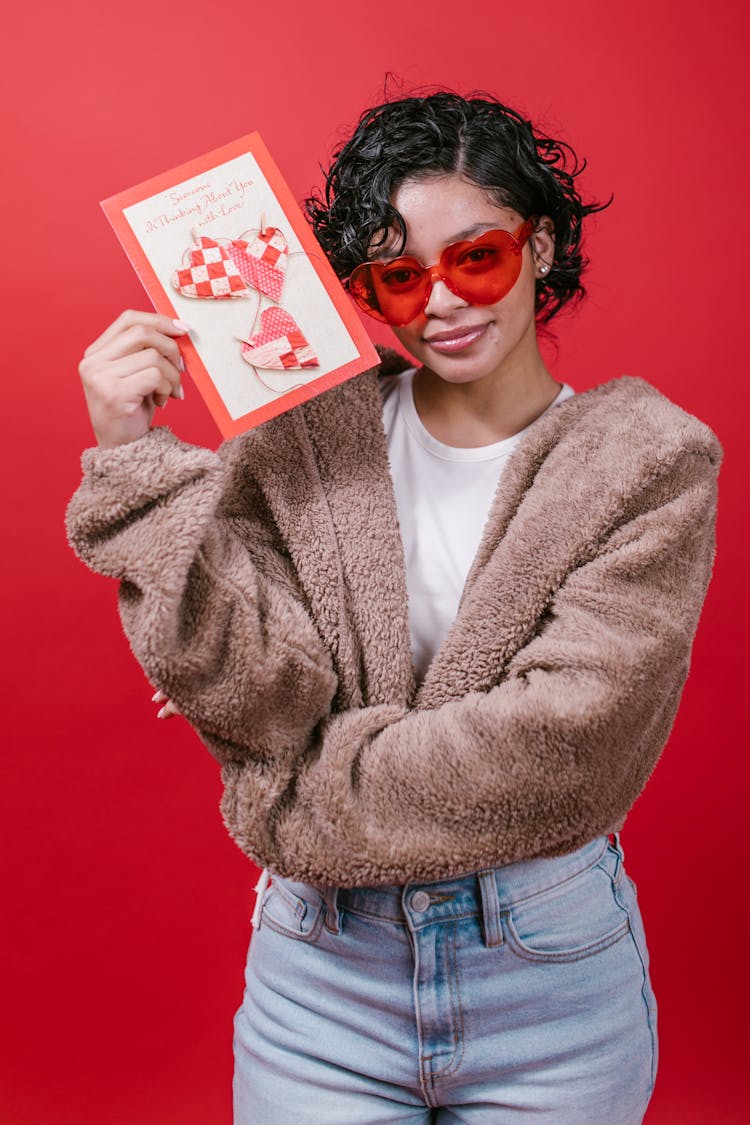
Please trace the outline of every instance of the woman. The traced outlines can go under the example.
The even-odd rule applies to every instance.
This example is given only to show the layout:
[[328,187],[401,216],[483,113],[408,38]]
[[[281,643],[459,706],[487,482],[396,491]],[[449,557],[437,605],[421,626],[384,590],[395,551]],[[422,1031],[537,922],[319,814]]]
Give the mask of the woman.
[[329,172],[325,197],[307,201],[314,227],[335,268],[363,309],[390,324],[417,367],[394,360],[225,445],[218,454],[182,444],[165,428],[149,429],[155,404],[180,395],[179,324],[153,314],[123,314],[87,352],[80,369],[99,448],[84,453],[84,480],[68,511],[71,542],[91,567],[121,579],[121,615],[135,652],[163,698],[172,699],[223,766],[225,823],[242,850],[274,874],[261,893],[243,1003],[235,1022],[235,1122],[512,1122],[529,1111],[559,1125],[640,1122],[652,1090],[656,1066],[656,1012],[641,921],[616,834],[665,743],[675,714],[712,562],[718,444],[709,430],[639,379],[617,379],[578,396],[550,376],[538,349],[537,326],[582,292],[581,222],[591,210],[578,196],[570,151],[494,100],[441,93],[379,106],[365,114]]

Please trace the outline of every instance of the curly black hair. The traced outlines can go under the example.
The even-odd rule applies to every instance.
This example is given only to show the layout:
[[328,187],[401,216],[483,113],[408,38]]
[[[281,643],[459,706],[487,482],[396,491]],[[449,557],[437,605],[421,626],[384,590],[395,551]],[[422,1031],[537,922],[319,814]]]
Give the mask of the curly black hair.
[[548,216],[554,225],[555,249],[550,271],[536,282],[536,312],[539,322],[548,322],[568,301],[580,299],[586,293],[580,278],[588,262],[582,252],[582,221],[587,215],[604,209],[612,201],[584,204],[574,182],[586,165],[567,143],[544,135],[519,113],[485,92],[464,97],[452,92],[441,91],[387,102],[364,111],[351,138],[335,150],[326,178],[325,193],[315,192],[303,202],[316,235],[338,276],[343,280],[387,237],[390,228],[400,232],[402,249],[407,235],[403,218],[390,202],[394,191],[406,180],[456,172],[485,191],[493,202],[516,211],[524,218]]

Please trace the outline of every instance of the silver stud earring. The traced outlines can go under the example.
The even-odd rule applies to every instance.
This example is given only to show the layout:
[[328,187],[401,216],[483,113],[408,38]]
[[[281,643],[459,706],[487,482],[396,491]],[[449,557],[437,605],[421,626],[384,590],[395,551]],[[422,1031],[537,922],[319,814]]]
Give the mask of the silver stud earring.
[[543,276],[544,275],[548,272],[550,267],[546,264],[543,264],[540,268],[540,272]]

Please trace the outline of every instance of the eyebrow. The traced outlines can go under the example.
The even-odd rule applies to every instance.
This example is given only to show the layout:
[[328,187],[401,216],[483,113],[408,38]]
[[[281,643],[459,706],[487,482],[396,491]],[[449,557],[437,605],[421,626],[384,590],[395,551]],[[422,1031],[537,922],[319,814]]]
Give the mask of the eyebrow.
[[[489,222],[487,223],[477,223],[456,233],[445,245],[447,246],[459,242],[472,239],[489,230],[502,229],[497,226],[497,222]],[[384,249],[378,251],[377,260],[394,260],[404,255],[403,249],[398,252]]]

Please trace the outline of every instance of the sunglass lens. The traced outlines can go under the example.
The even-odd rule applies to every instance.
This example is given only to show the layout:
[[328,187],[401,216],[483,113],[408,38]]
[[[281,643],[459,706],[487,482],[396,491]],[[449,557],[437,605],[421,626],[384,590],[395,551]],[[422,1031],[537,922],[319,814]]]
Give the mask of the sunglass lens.
[[379,321],[387,323],[387,319],[380,307],[373,280],[371,264],[364,263],[356,268],[349,279],[348,290],[351,296],[363,311]]
[[492,304],[502,299],[512,288],[519,276],[522,262],[520,247],[512,235],[504,231],[491,231],[474,241],[457,243],[446,248],[441,259],[441,267],[454,290],[467,300],[479,304]]
[[415,259],[401,258],[388,263],[366,263],[356,268],[349,280],[349,291],[362,309],[370,315],[395,327],[402,326],[414,319],[424,306],[429,284],[429,275]]

